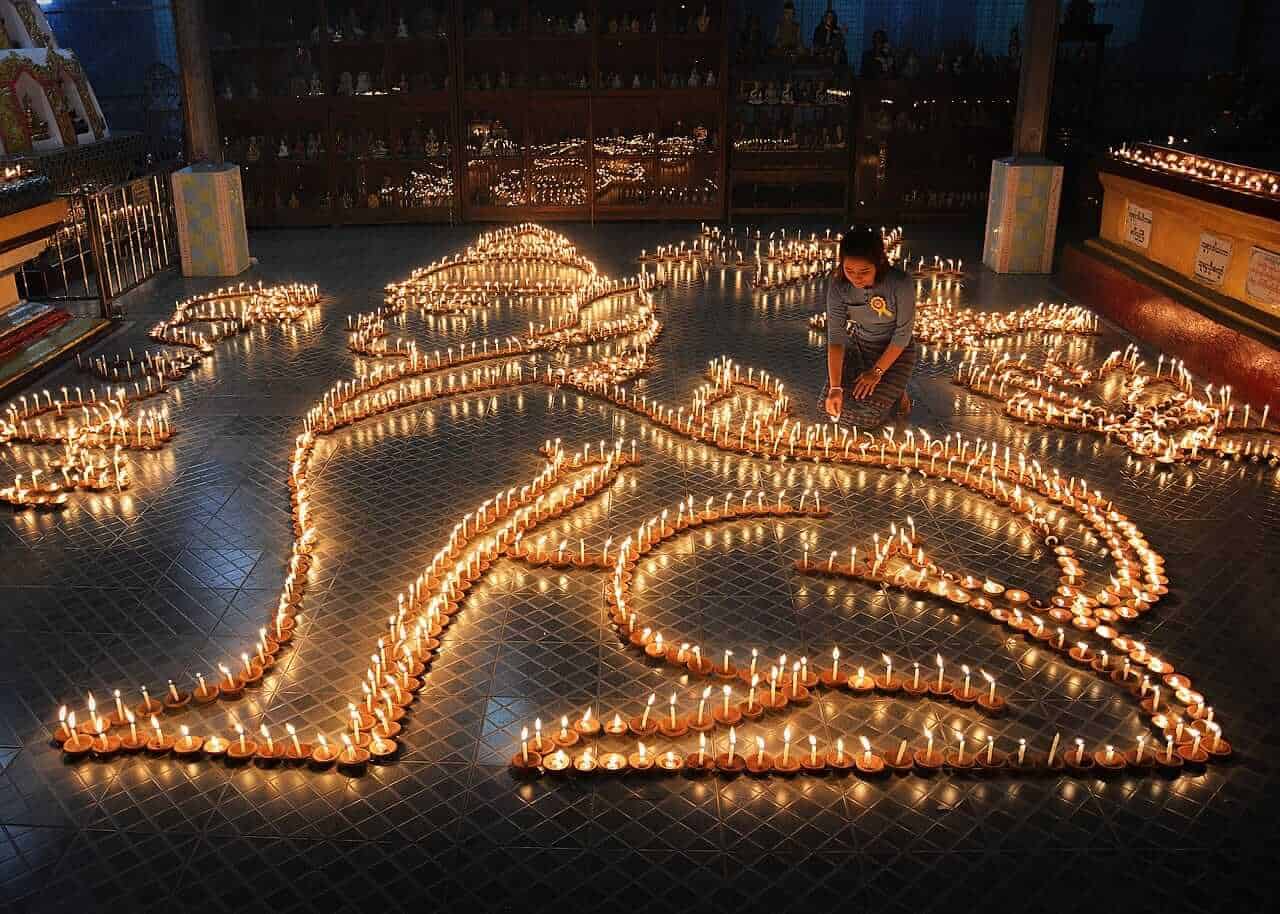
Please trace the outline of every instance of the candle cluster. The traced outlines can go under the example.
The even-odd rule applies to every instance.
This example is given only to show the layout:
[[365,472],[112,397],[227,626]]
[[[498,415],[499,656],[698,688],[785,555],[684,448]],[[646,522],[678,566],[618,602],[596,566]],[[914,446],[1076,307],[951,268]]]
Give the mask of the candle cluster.
[[213,351],[214,344],[263,323],[292,323],[308,315],[318,302],[318,290],[313,286],[294,285],[269,287],[241,285],[178,302],[171,317],[152,328],[150,336],[177,349],[77,358],[78,368],[112,383],[105,390],[62,387],[58,396],[47,390],[11,402],[0,419],[0,444],[18,443],[62,448],[47,464],[17,476],[13,485],[0,489],[0,500],[17,509],[59,509],[67,506],[69,493],[78,490],[95,492],[122,491],[129,483],[127,452],[157,450],[169,442],[173,434],[168,408],[142,408],[138,405],[168,391],[168,382],[180,379]]
[[[717,358],[686,405],[671,407],[629,386],[650,366],[649,347],[661,331],[644,278],[619,282],[601,276],[563,237],[528,224],[485,234],[461,256],[438,262],[389,288],[382,308],[349,321],[352,347],[360,356],[354,376],[330,386],[304,418],[288,472],[294,536],[283,587],[255,643],[207,676],[200,672],[128,708],[116,692],[116,710],[102,715],[90,696],[86,722],[63,710],[53,736],[69,756],[134,751],[341,767],[354,774],[372,760],[393,758],[445,631],[478,581],[501,559],[602,572],[605,609],[621,643],[657,664],[706,680],[691,696],[651,694],[637,714],[598,719],[590,708],[545,730],[540,719],[526,727],[510,764],[519,774],[707,770],[791,773],[803,770],[1005,769],[1015,771],[1172,767],[1224,757],[1232,751],[1202,693],[1151,646],[1123,635],[1119,628],[1151,609],[1168,590],[1163,561],[1136,526],[1083,478],[1066,477],[1037,457],[952,433],[937,439],[923,429],[863,431],[794,419],[784,383],[769,373]],[[888,657],[851,659],[833,646],[830,664],[753,652],[749,660],[640,618],[631,593],[639,562],[677,535],[708,525],[828,515],[821,492],[732,491],[698,502],[690,496],[633,528],[614,532],[595,550],[539,529],[604,491],[637,459],[635,441],[592,442],[572,452],[559,439],[546,442],[539,471],[523,485],[498,490],[460,517],[437,552],[401,589],[350,688],[348,706],[331,729],[304,743],[293,724],[262,723],[256,736],[235,723],[233,733],[201,735],[165,723],[192,705],[235,700],[263,681],[299,626],[319,535],[310,498],[312,465],[320,440],[368,419],[411,405],[532,385],[566,389],[642,416],[648,424],[710,447],[766,461],[803,462],[906,474],[967,490],[1007,511],[1056,558],[1060,585],[1042,599],[984,576],[940,567],[910,518],[862,547],[798,558],[798,573],[852,578],[970,609],[1132,692],[1164,745],[1087,749],[1081,739],[1063,749],[1058,735],[1046,754],[984,742],[941,749],[931,729],[923,746],[824,746],[784,729],[782,745],[737,746],[737,728],[745,722],[810,700],[815,690],[931,696],[991,715],[1007,709],[993,677],[980,668],[914,661],[905,668]],[[427,353],[410,340],[388,341],[388,327],[411,309],[490,308],[510,299],[540,303],[556,312],[521,335]],[[1061,537],[1077,525],[1104,546],[1113,566],[1108,584],[1089,585],[1084,567]],[[658,751],[656,740],[677,738],[698,732],[698,752]],[[1073,322],[1080,316],[1045,307],[1023,324]],[[638,738],[635,752],[603,751],[591,739]],[[727,752],[708,746],[705,739],[717,728],[728,730]],[[558,361],[537,362],[543,350],[566,350]],[[1063,366],[1067,386],[1088,380]]]
[[[770,233],[766,239],[761,229],[746,228],[741,236],[732,228],[727,231],[703,224],[695,241],[660,246],[652,252],[643,249],[638,262],[666,267],[690,263],[703,270],[713,267],[751,271],[753,288],[764,290],[778,289],[828,276],[836,267],[842,235],[826,230],[823,237],[811,232],[806,239],[799,231],[783,229]],[[896,263],[902,254],[902,231],[901,227],[890,230],[880,229],[890,263]]]
[[1134,346],[1110,354],[1095,374],[1076,364],[1048,356],[1039,364],[1030,364],[1025,355],[1015,359],[1006,354],[980,364],[978,353],[971,350],[957,368],[955,383],[975,393],[1002,400],[1006,414],[1019,420],[1046,426],[1098,433],[1159,464],[1188,463],[1214,457],[1277,466],[1280,462],[1280,450],[1272,447],[1280,428],[1269,422],[1269,404],[1256,412],[1249,403],[1238,409],[1229,386],[1216,390],[1208,384],[1199,396],[1189,371],[1179,360],[1158,359],[1155,372],[1150,371]]
[[1280,193],[1280,174],[1262,169],[1250,168],[1149,143],[1125,143],[1108,151],[1111,157],[1121,162],[1147,170],[1174,174],[1190,180],[1239,192],[1274,198]]

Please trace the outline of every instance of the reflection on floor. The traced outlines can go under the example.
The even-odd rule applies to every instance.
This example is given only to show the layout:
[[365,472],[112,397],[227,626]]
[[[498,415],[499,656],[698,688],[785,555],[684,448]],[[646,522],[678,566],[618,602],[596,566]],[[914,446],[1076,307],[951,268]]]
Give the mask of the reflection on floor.
[[[1275,635],[1265,611],[1279,497],[1273,468],[1218,461],[1169,468],[1095,436],[1013,422],[994,400],[950,384],[958,358],[931,351],[918,372],[913,426],[1022,450],[1101,489],[1167,559],[1171,593],[1126,631],[1153,644],[1209,696],[1238,758],[1169,780],[1134,776],[989,779],[957,774],[872,780],[825,776],[753,779],[620,778],[513,780],[509,766],[521,729],[548,712],[638,715],[654,691],[662,714],[673,687],[690,713],[704,684],[622,648],[608,623],[601,574],[498,560],[454,619],[404,727],[399,759],[356,778],[281,765],[238,768],[132,756],[67,765],[49,741],[58,704],[83,694],[213,670],[253,641],[276,604],[295,535],[284,483],[307,410],[353,368],[346,317],[381,306],[384,286],[474,240],[474,228],[258,234],[253,281],[317,283],[326,297],[319,318],[285,331],[262,327],[230,339],[167,394],[178,433],[169,448],[134,458],[127,492],[76,497],[63,512],[6,515],[0,565],[5,691],[0,717],[0,811],[6,895],[31,903],[141,904],[198,893],[216,906],[295,907],[323,887],[389,903],[426,888],[442,900],[491,906],[517,891],[536,909],[566,894],[642,907],[702,900],[721,908],[767,898],[782,907],[847,904],[927,911],[1069,879],[1075,901],[1217,907],[1224,885],[1195,877],[1229,866],[1238,875],[1276,829],[1266,790],[1276,732],[1263,697]],[[731,491],[820,490],[829,518],[739,522],[672,539],[638,567],[631,597],[655,629],[734,653],[829,659],[834,644],[856,665],[889,656],[933,670],[935,655],[993,674],[1011,710],[994,718],[949,702],[820,692],[811,704],[742,728],[741,744],[779,753],[787,724],[800,751],[865,737],[885,751],[930,729],[953,750],[959,733],[973,745],[992,735],[1007,752],[1023,737],[1043,752],[1055,736],[1131,748],[1146,720],[1123,689],[945,602],[796,570],[796,560],[867,542],[910,515],[933,559],[1045,595],[1060,583],[1053,557],[1009,512],[970,492],[899,472],[764,461],[701,444],[588,396],[540,387],[423,402],[337,431],[315,447],[309,489],[318,539],[294,644],[246,697],[191,712],[217,731],[297,722],[298,732],[335,731],[398,595],[443,546],[460,514],[542,469],[541,446],[635,439],[644,462],[552,527],[548,542],[598,551],[666,508]],[[653,367],[636,390],[670,405],[688,404],[716,356],[767,369],[786,384],[796,416],[807,421],[823,377],[821,338],[806,326],[822,291],[809,284],[756,292],[739,273],[715,272],[653,293],[664,331],[652,347]],[[523,307],[412,317],[396,332],[427,350],[524,333],[531,318]],[[638,250],[690,238],[690,227],[566,227],[564,233],[607,275],[628,276]],[[129,297],[132,324],[97,349],[136,349],[174,301],[213,286],[169,278]],[[1042,279],[977,275],[966,283],[964,304],[999,311],[1054,297]],[[1096,364],[1131,341],[1104,325],[1071,352]],[[909,234],[907,246],[977,262],[971,241]],[[1095,576],[1108,568],[1100,541],[1073,527],[1081,563]],[[85,383],[68,369],[40,386]],[[3,455],[16,471],[31,455],[16,447]],[[1232,903],[1268,884],[1262,872]]]

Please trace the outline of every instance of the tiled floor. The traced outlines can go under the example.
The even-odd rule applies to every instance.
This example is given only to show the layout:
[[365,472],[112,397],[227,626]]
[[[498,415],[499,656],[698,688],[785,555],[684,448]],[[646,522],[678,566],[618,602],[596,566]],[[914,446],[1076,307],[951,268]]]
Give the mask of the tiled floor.
[[[284,474],[303,411],[352,368],[344,317],[377,306],[384,284],[466,244],[477,231],[462,227],[256,234],[253,279],[315,281],[327,296],[313,328],[260,330],[226,344],[170,396],[179,436],[167,451],[134,460],[135,485],[123,498],[79,499],[64,515],[0,515],[0,908],[49,909],[367,910],[387,908],[638,909],[951,911],[973,909],[1257,910],[1275,890],[1277,830],[1275,615],[1280,479],[1257,467],[1211,466],[1159,476],[1099,439],[1027,428],[947,383],[949,363],[924,360],[916,382],[916,424],[1022,447],[1107,491],[1167,558],[1172,594],[1135,626],[1209,694],[1239,754],[1235,762],[1176,779],[860,779],[513,781],[506,766],[522,723],[587,705],[634,712],[651,689],[671,688],[672,678],[623,652],[605,625],[596,576],[498,564],[450,631],[405,731],[403,758],[362,777],[140,759],[68,765],[46,740],[59,702],[208,668],[255,631],[278,593],[291,533]],[[1056,666],[982,623],[898,594],[795,575],[790,565],[807,543],[820,554],[911,514],[939,558],[1041,590],[1057,573],[1039,546],[1009,533],[1005,515],[978,499],[891,475],[769,465],[692,446],[600,404],[539,390],[403,410],[332,437],[319,454],[312,489],[322,539],[300,638],[284,664],[233,709],[242,722],[330,721],[344,706],[352,677],[403,581],[437,550],[462,508],[533,474],[542,441],[636,437],[647,461],[564,526],[595,543],[683,497],[751,487],[822,487],[835,511],[828,521],[742,525],[665,547],[637,594],[665,624],[740,652],[889,654],[930,664],[934,653],[993,671],[1010,692],[1013,714],[981,725],[1047,743],[1053,732],[1127,744],[1143,725],[1115,688]],[[782,376],[806,416],[821,381],[823,352],[805,324],[820,293],[812,288],[762,296],[719,276],[657,293],[665,328],[646,389],[669,402],[688,398],[709,359],[724,353]],[[893,743],[932,723],[965,723],[966,713],[937,705],[833,695],[786,719],[802,734]],[[638,249],[690,237],[690,226],[567,226],[562,230],[609,275],[625,275]],[[128,297],[129,323],[99,349],[144,347],[146,328],[179,298],[215,284],[167,277]],[[995,309],[1056,297],[1043,279],[979,276],[967,301]],[[481,330],[446,321],[412,326],[428,344],[522,326],[523,314],[503,312]],[[911,248],[978,261],[973,238],[911,231]],[[1126,340],[1111,328],[1090,346],[1097,361]],[[56,388],[77,378],[67,369],[41,383]]]

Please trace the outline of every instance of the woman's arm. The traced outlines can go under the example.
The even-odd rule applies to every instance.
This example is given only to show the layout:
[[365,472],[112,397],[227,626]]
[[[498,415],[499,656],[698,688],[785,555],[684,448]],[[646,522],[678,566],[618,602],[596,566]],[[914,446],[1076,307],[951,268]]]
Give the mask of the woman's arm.
[[847,309],[839,291],[840,277],[834,273],[828,281],[826,298],[827,338],[827,366],[828,388],[825,400],[826,411],[832,416],[838,416],[842,410],[843,390],[843,365],[848,336],[846,325]]

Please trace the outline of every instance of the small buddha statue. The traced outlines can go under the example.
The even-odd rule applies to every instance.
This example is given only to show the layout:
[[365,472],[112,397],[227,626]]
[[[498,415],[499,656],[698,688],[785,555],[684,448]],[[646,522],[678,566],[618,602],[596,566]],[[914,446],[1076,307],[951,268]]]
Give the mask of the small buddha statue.
[[701,85],[701,78],[696,66],[691,69],[687,84],[688,88],[699,88]]
[[322,80],[318,70],[312,72],[309,87],[309,94],[312,96],[323,96],[324,93]]
[[610,17],[607,24],[607,30],[609,34],[618,34],[619,30],[619,23],[617,17]]
[[296,190],[292,192],[288,201],[288,207],[291,209],[296,209],[300,208],[300,199]]
[[247,97],[252,100],[257,100],[260,96],[260,91],[255,80],[251,78],[248,90]]
[[360,71],[357,78],[355,89],[355,93],[361,95],[370,94],[372,91],[372,83],[369,71]]
[[786,104],[795,104],[795,99],[794,90],[791,81],[786,81],[783,86],[781,96],[781,103]]
[[351,71],[344,71],[340,73],[337,90],[337,94],[341,96],[353,96],[354,90]]
[[703,4],[700,12],[694,21],[696,32],[705,34],[709,31],[711,23],[711,17],[707,5]]
[[775,49],[780,53],[797,53],[802,49],[800,27],[792,0],[784,0],[781,17],[775,32]]
[[249,136],[245,157],[247,162],[254,163],[260,161],[261,155],[259,141],[257,136]]
[[278,159],[287,159],[290,155],[290,150],[286,139],[282,137],[277,148],[276,155]]
[[717,83],[716,73],[715,73],[714,69],[709,69],[703,81],[703,85],[707,88],[715,88]]
[[396,32],[396,37],[399,39],[406,39],[410,37],[409,28],[402,14],[398,20]]
[[642,88],[641,76],[638,72],[634,74],[632,79],[631,88],[636,89]]
[[588,29],[588,26],[584,11],[579,10],[574,22],[573,29],[575,33],[580,35],[586,33]]

